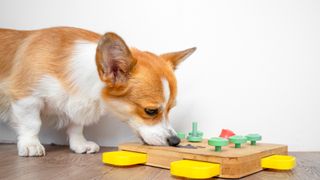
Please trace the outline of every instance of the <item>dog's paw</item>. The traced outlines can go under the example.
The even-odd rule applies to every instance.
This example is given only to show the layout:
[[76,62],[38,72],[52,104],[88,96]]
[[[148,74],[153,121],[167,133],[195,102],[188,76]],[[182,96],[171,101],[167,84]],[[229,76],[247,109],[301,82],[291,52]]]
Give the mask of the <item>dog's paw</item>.
[[17,144],[18,148],[18,155],[21,156],[27,157],[32,156],[44,156],[45,154],[45,149],[41,144],[37,138],[29,138],[31,139],[27,139],[19,140]]
[[70,144],[70,149],[76,153],[82,153],[80,154],[87,153],[87,154],[99,152],[100,147],[95,142],[89,141],[83,141],[79,142],[74,142]]

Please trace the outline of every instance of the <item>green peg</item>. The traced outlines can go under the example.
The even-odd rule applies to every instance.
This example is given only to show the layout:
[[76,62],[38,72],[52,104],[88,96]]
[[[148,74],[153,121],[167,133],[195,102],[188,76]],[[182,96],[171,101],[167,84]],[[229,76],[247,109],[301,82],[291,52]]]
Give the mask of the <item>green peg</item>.
[[234,144],[235,144],[235,148],[241,148],[241,144],[245,143],[247,142],[247,138],[243,136],[236,135],[234,136],[229,137],[230,142]]
[[258,134],[248,134],[246,137],[249,142],[250,140],[250,144],[252,145],[256,145],[256,141],[260,141],[262,138],[262,136]]
[[[197,136],[203,136],[203,132],[197,131]],[[192,134],[192,132],[189,132],[188,135],[191,136]]]
[[197,130],[197,122],[193,122],[192,125],[192,132],[187,133],[189,134],[187,138],[188,141],[191,142],[198,142],[202,141],[202,139],[203,133]]
[[208,140],[208,145],[215,146],[215,150],[216,152],[220,152],[222,150],[222,146],[227,146],[229,143],[227,139],[218,137],[215,137]]
[[198,123],[194,122],[192,124],[192,136],[197,136],[197,124]]
[[185,133],[181,132],[177,132],[177,136],[181,139],[185,139]]

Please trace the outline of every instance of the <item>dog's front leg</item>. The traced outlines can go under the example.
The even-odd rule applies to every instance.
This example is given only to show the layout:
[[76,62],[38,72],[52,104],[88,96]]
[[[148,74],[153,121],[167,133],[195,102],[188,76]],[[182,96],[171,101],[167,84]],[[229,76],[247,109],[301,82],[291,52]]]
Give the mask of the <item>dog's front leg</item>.
[[75,152],[78,153],[94,153],[99,151],[99,147],[95,142],[89,141],[86,140],[83,134],[83,125],[76,124],[71,122],[67,129],[67,133],[69,137],[69,141],[70,149]]
[[41,144],[39,140],[38,135],[41,126],[40,111],[43,105],[43,103],[41,99],[33,97],[27,97],[12,103],[12,119],[9,124],[16,132],[18,136],[18,141],[17,143],[19,156],[41,156],[45,155],[45,149]]

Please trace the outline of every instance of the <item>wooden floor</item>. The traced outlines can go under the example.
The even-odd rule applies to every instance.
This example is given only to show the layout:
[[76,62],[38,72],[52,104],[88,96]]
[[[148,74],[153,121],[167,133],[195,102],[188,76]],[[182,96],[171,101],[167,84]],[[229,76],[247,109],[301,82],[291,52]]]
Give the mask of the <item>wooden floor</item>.
[[[31,180],[39,179],[43,180],[50,179],[74,179],[78,180],[87,179],[136,180],[154,180],[179,179],[171,176],[169,170],[151,167],[142,165],[123,168],[108,166],[101,163],[101,153],[95,154],[83,154],[85,155],[71,153],[67,146],[46,146],[47,154],[45,157],[31,158],[18,157],[17,154],[16,145],[10,144],[0,144],[0,179],[17,180],[21,179],[26,180],[30,179]],[[272,180],[276,179],[315,180],[320,180],[320,152],[310,152],[306,153],[302,152],[297,152],[295,153],[289,153],[297,158],[297,167],[292,171],[287,172],[273,171],[263,171],[249,176],[242,179],[251,180]],[[100,152],[117,150],[115,148],[102,148]]]

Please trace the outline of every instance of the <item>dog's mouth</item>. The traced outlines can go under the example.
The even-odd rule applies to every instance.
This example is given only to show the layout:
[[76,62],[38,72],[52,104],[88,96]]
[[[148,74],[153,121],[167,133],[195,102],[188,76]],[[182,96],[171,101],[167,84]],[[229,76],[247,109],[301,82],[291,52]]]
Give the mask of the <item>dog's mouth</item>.
[[160,141],[160,138],[156,141],[153,140],[152,142],[149,142],[146,140],[140,135],[137,137],[141,140],[143,144],[153,146],[167,146],[169,145],[167,141],[164,139],[162,141],[162,137]]
[[169,125],[167,125],[163,123],[159,123],[155,125],[150,126],[139,123],[136,122],[138,121],[131,120],[130,122],[129,120],[129,125],[133,128],[136,133],[137,136],[144,144],[156,146],[166,146],[171,145],[169,146],[174,146],[180,143],[180,138],[178,141],[175,130]]
[[149,145],[143,138],[140,134],[138,134],[138,138],[142,141],[143,144],[145,144]]
[[165,142],[160,144],[159,143],[155,144],[151,143],[147,143],[143,138],[142,136],[138,136],[139,138],[143,143],[143,144],[147,145],[158,146],[177,146],[179,145],[181,141],[180,138],[179,138],[176,136],[171,136],[165,139],[167,140],[163,141]]
[[[154,139],[144,139],[142,135],[138,134],[138,138],[142,141],[143,144],[155,146],[175,146],[179,145],[181,141],[179,137],[178,138],[175,134],[171,134],[168,136],[163,137],[159,136],[155,136],[153,137]],[[148,140],[150,141],[148,142],[147,140]]]

